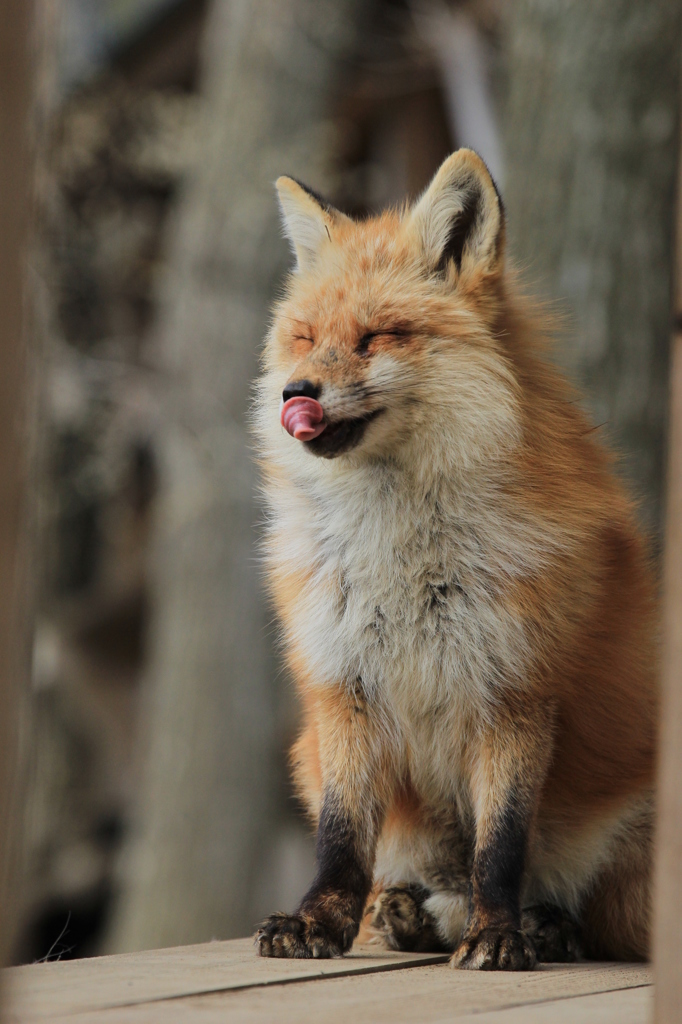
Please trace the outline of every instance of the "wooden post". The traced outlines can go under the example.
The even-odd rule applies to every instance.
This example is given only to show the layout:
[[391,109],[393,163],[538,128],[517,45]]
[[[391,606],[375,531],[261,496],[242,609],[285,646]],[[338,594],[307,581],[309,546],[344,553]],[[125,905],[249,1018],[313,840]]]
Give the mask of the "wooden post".
[[655,1024],[675,1024],[682,1019],[682,972],[679,961],[682,944],[682,155],[678,167],[678,197],[676,259],[674,297],[674,329],[671,357],[670,413],[663,599],[662,697],[659,770],[657,850],[655,889],[654,958],[655,980]]
[[17,758],[22,678],[25,674],[28,633],[26,627],[26,471],[28,463],[27,396],[27,365],[24,329],[26,248],[29,196],[31,180],[28,135],[31,82],[29,42],[33,5],[31,0],[3,0],[0,21],[0,964],[6,961],[12,940],[17,888],[12,884],[17,818]]

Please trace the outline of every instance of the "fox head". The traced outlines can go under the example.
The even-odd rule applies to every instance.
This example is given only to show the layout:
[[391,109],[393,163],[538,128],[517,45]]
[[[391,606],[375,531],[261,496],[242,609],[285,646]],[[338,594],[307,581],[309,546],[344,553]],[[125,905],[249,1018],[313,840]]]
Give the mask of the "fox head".
[[411,453],[438,461],[467,462],[515,436],[517,385],[499,339],[501,310],[505,302],[504,273],[505,228],[503,204],[485,164],[473,151],[461,149],[445,160],[422,197],[412,206],[360,221],[352,220],[292,178],[282,177],[276,182],[285,230],[297,261],[283,301],[278,305],[265,351],[265,372],[260,385],[259,418],[262,432],[274,440],[271,427],[279,427],[278,451],[283,458],[297,459],[317,456],[357,464],[357,460],[398,459]]

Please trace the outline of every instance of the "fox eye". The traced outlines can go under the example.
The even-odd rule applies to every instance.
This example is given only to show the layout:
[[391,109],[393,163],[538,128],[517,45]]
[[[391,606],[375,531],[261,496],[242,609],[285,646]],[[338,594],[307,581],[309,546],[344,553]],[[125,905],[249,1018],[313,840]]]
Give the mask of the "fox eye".
[[314,338],[310,336],[306,335],[294,335],[293,341],[303,341],[307,342],[312,345],[314,345]]
[[366,354],[372,341],[376,338],[382,337],[389,339],[399,339],[404,337],[406,332],[398,328],[392,329],[384,329],[365,333],[360,339],[357,345],[356,351],[360,354]]
[[365,354],[368,350],[372,340],[377,336],[376,332],[368,332],[361,337],[357,345],[357,352],[360,354]]

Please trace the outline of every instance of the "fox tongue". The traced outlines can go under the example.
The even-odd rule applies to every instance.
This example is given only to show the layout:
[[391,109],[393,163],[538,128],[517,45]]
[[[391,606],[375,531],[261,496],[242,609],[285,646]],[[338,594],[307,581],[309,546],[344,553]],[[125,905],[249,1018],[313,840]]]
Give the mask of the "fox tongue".
[[282,405],[280,419],[282,425],[292,437],[298,440],[309,441],[320,435],[324,430],[326,425],[322,422],[324,414],[321,404],[315,400],[307,397],[300,396],[289,399]]

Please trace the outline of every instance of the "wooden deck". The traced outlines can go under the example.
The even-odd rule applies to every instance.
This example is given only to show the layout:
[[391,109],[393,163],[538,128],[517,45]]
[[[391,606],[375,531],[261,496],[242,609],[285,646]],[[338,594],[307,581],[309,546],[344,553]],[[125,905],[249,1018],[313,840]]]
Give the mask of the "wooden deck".
[[5,1020],[11,1024],[133,1024],[226,1024],[273,1022],[280,1024],[345,1024],[459,1021],[486,1024],[648,1024],[652,1011],[651,970],[641,965],[588,964],[544,967],[522,974],[454,972],[448,968],[445,956],[390,953],[374,946],[360,947],[344,960],[310,961],[259,959],[249,938],[140,953],[12,968],[3,972],[8,1003]]

